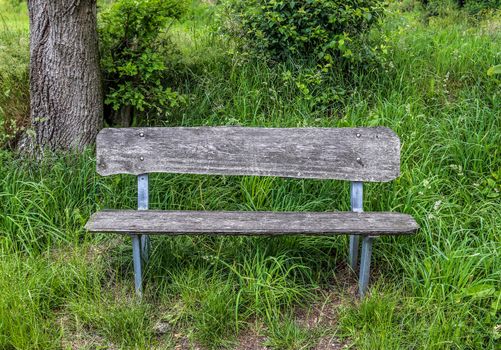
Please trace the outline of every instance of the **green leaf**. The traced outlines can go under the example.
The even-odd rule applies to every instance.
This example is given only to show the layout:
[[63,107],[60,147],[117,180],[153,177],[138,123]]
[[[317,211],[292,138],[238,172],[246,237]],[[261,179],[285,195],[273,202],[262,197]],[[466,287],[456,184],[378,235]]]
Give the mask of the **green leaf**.
[[487,75],[489,76],[492,76],[496,74],[501,74],[501,64],[490,67],[487,71]]
[[464,297],[465,296],[475,298],[483,298],[494,295],[496,291],[494,286],[489,284],[478,284],[473,286],[463,289],[462,293]]

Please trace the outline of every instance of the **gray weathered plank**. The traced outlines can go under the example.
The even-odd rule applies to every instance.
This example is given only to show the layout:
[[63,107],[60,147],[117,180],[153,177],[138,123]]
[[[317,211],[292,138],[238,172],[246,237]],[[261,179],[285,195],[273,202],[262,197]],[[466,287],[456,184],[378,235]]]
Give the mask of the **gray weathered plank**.
[[248,175],[277,176],[299,178],[335,179],[357,181],[388,181],[398,177],[400,169],[400,141],[392,130],[384,127],[368,128],[277,128],[231,127],[173,127],[171,128],[148,128],[102,129],[97,138],[97,172],[102,175],[109,175],[123,173],[135,175],[154,172],[232,175]]
[[412,234],[418,229],[418,225],[410,215],[398,213],[382,212],[366,212],[362,213],[350,212],[251,212],[207,211],[164,211],[106,210],[94,213],[86,225],[86,229],[93,232],[137,233],[160,234],[199,234],[206,233],[254,235],[307,234],[362,234],[367,235],[394,234]]

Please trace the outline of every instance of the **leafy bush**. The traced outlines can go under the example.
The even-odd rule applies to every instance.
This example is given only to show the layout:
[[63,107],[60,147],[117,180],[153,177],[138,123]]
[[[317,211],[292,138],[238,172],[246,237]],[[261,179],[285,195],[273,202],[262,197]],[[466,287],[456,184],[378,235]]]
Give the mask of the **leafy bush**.
[[469,13],[473,14],[477,14],[485,10],[494,9],[501,9],[501,0],[468,0],[464,1],[464,7]]
[[341,62],[363,62],[374,57],[375,50],[370,48],[366,40],[370,28],[376,24],[383,14],[382,0],[298,0],[294,1],[282,0],[251,0],[247,1],[229,0],[227,7],[230,18],[225,28],[231,32],[234,36],[243,38],[241,47],[259,54],[263,53],[269,58],[275,61],[283,61],[290,58],[311,59],[328,67]]
[[[180,17],[185,11],[186,7],[184,1],[168,0],[118,0],[112,4],[100,14],[99,25],[101,60],[104,81],[105,95],[105,104],[110,106],[116,111],[132,111],[162,113],[165,108],[177,104],[182,99],[179,95],[166,85],[164,77],[169,65],[168,57],[172,57],[175,51],[166,33],[169,24],[172,20]],[[122,125],[130,124],[130,116],[128,116],[121,122]]]
[[280,0],[250,0],[246,1],[226,0],[222,17],[222,31],[235,39],[239,59],[255,59],[271,64],[280,63],[284,70],[281,81],[295,96],[295,100],[305,103],[314,110],[331,116],[346,94],[345,85],[339,83],[345,79],[352,80],[360,71],[378,67],[385,61],[388,48],[383,34],[377,31],[385,11],[383,0],[298,0],[294,1]]
[[475,15],[479,14],[492,9],[501,9],[501,0],[432,0],[420,0],[420,1],[428,15],[447,15],[448,10],[453,9],[464,9],[468,14]]

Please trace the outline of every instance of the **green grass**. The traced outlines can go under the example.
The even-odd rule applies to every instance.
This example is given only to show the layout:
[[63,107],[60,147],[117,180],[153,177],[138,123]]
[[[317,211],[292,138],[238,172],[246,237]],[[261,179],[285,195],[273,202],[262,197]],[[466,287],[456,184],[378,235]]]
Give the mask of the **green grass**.
[[29,101],[29,84],[28,75],[29,53],[28,44],[29,40],[28,29],[28,22],[26,6],[24,2],[19,5],[12,5],[10,1],[0,0],[0,146],[12,141],[14,135],[18,132],[24,130],[28,123],[29,107],[27,101]]
[[[188,104],[169,112],[167,119],[155,122],[161,125],[327,126],[331,127],[385,125],[396,131],[402,139],[402,176],[391,183],[366,185],[365,210],[393,210],[412,214],[422,227],[415,237],[382,237],[375,242],[372,281],[369,297],[360,302],[352,296],[357,281],[346,272],[347,237],[292,237],[270,238],[228,237],[153,237],[151,263],[147,266],[144,301],[137,300],[133,294],[130,240],[125,236],[87,235],[82,228],[91,213],[101,208],[135,208],[135,178],[128,176],[99,177],[95,172],[94,154],[54,156],[38,162],[17,156],[14,152],[0,150],[0,349],[99,348],[188,348],[198,346],[209,349],[238,348],[245,342],[257,342],[274,349],[311,349],[330,340],[358,349],[495,349],[501,337],[501,202],[501,117],[499,80],[486,75],[487,68],[501,62],[500,17],[495,15],[475,22],[455,13],[423,23],[419,13],[394,13],[387,18],[383,30],[392,46],[385,70],[358,73],[350,84],[337,76],[311,93],[315,96],[323,91],[346,91],[333,106],[317,107],[283,76],[297,67],[287,64],[268,67],[262,63],[245,61],[227,52],[232,43],[214,33],[210,5],[196,5],[184,21],[171,30],[182,54],[178,72],[171,79],[176,88],[189,96]],[[151,207],[165,209],[314,211],[349,210],[349,187],[345,182],[249,177],[235,177],[155,174],[151,176]],[[0,30],[0,73],[5,78],[13,62],[25,62],[17,67],[24,80],[11,78],[26,87],[26,17],[10,8],[1,15],[19,26],[19,32]],[[4,112],[21,110],[27,99],[19,98],[13,109],[0,97],[0,106]],[[16,97],[26,93],[14,86]],[[2,0],[0,10],[7,8]]]

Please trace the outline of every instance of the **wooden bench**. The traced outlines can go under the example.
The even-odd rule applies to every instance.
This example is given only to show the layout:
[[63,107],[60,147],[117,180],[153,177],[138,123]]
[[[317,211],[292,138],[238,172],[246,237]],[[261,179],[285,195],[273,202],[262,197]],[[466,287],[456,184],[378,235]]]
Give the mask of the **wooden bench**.
[[[97,138],[97,172],[102,175],[131,174],[138,176],[138,210],[106,210],[94,213],[85,226],[89,232],[108,232],[130,234],[132,239],[135,286],[137,294],[142,295],[142,265],[148,259],[149,234],[276,235],[298,234],[321,235],[350,234],[349,264],[355,271],[358,261],[359,237],[362,237],[359,283],[359,293],[363,297],[368,285],[373,238],[382,235],[413,234],[419,227],[410,215],[392,212],[363,212],[363,182],[387,182],[399,176],[400,168],[400,141],[393,131],[385,127],[367,128],[265,128],[243,127],[174,127],[170,128],[144,128],[102,129]],[[351,212],[289,212],[171,211],[148,210],[148,174],[156,172],[225,175],[248,175],[322,179],[351,180]]]

